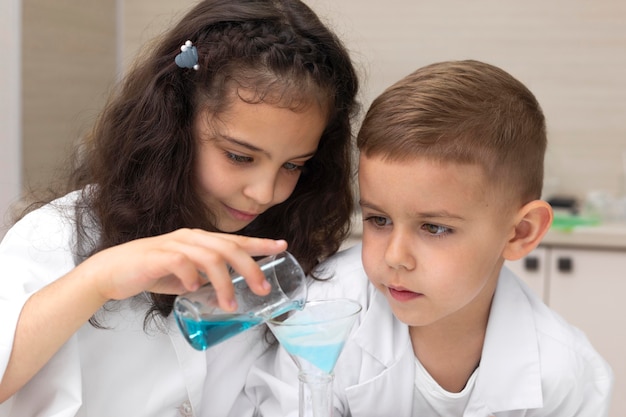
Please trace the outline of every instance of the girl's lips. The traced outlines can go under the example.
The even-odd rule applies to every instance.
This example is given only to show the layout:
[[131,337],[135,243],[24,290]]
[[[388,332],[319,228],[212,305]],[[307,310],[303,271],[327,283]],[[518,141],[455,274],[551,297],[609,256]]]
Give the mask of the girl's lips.
[[410,301],[422,296],[423,294],[410,291],[400,287],[388,287],[389,292],[392,298],[396,300],[401,302],[405,302]]
[[258,215],[257,213],[249,213],[237,210],[232,208],[228,206],[226,206],[226,208],[233,218],[243,221],[251,221],[255,219]]

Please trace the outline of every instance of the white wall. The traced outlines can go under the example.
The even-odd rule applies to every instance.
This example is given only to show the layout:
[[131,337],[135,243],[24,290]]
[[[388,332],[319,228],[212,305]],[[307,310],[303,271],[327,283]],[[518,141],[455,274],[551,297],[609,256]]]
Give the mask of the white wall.
[[116,3],[112,1],[90,0],[23,0],[22,17],[22,101],[23,105],[22,122],[22,185],[35,199],[41,189],[55,188],[53,182],[62,182],[69,165],[69,158],[73,145],[89,131],[102,107],[115,78],[116,64]]
[[11,203],[17,200],[21,186],[21,163],[20,142],[21,108],[20,92],[21,80],[20,72],[21,66],[21,40],[20,36],[21,26],[21,0],[3,0],[0,4],[0,50],[2,54],[0,61],[0,238],[5,234],[7,223],[7,210]]
[[448,0],[432,1],[392,0],[369,2],[358,0],[304,0],[322,15],[327,17],[347,43],[363,70],[364,101],[366,105],[387,86],[419,67],[436,61],[473,58],[500,66],[522,81],[535,93],[546,114],[549,137],[549,143],[546,161],[546,190],[584,197],[588,191],[603,189],[616,195],[626,193],[626,174],[623,159],[626,148],[626,14],[626,2],[619,0],[550,0],[503,1],[495,0]]

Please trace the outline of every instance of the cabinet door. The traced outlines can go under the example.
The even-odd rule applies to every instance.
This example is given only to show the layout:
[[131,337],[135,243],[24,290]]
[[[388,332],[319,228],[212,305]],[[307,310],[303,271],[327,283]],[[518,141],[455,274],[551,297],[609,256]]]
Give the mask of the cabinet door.
[[505,265],[515,273],[519,277],[545,302],[547,301],[546,295],[546,291],[549,256],[549,249],[542,247],[538,247],[523,259],[515,261],[506,261]]
[[549,305],[569,322],[584,331],[595,348],[612,366],[615,376],[615,384],[610,417],[622,417],[626,416],[626,335],[626,252],[576,249],[561,249],[551,248]]

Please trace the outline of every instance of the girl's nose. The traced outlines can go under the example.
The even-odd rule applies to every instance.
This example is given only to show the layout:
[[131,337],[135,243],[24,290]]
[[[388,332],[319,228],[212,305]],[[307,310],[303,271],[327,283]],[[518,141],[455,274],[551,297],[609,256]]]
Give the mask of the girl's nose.
[[260,205],[269,205],[274,199],[277,177],[275,174],[259,174],[252,178],[249,184],[244,189],[244,195],[253,200]]
[[394,269],[400,269],[413,270],[416,266],[416,260],[412,253],[412,247],[413,243],[410,237],[410,232],[399,230],[394,230],[391,234],[385,252],[385,260],[390,267]]

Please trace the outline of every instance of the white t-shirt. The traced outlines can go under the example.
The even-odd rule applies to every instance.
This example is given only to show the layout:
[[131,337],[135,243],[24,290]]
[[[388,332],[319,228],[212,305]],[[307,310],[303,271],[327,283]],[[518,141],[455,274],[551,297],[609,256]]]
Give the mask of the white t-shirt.
[[458,417],[462,416],[467,405],[475,384],[476,377],[478,369],[474,370],[463,390],[457,393],[450,392],[441,387],[428,372],[417,358],[415,360],[415,390],[413,411],[416,416],[420,416],[425,415],[443,417]]

